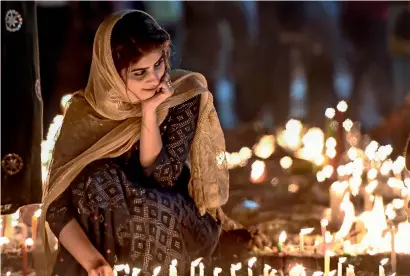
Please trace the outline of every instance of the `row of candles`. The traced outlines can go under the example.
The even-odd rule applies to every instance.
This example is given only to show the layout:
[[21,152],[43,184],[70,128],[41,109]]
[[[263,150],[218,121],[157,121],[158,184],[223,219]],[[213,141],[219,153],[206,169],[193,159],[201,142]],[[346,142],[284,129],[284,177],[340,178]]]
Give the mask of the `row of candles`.
[[[324,264],[324,271],[317,271],[313,272],[312,276],[344,276],[342,275],[351,276],[355,276],[355,267],[349,264],[345,270],[345,274],[343,274],[343,265],[347,259],[345,256],[338,259],[337,269],[330,271],[330,257],[331,253],[326,253]],[[205,265],[201,262],[203,258],[199,258],[191,263],[190,270],[190,276],[197,276],[195,275],[204,276],[205,274]],[[114,266],[114,275],[118,275],[118,272],[123,271],[128,276],[138,276],[141,270],[137,268],[130,269],[129,265],[118,265]],[[304,266],[300,264],[295,264],[289,271],[289,276],[306,276],[306,270]],[[279,271],[273,268],[269,264],[264,264],[263,271],[263,276],[278,276]],[[248,260],[247,267],[247,276],[254,276],[253,267],[257,260],[257,257],[253,257]],[[231,264],[230,271],[230,276],[235,276],[242,268],[242,263],[240,262],[235,264]],[[386,276],[385,267],[389,260],[390,259],[386,258],[381,260],[378,271],[379,271],[379,276]],[[177,260],[173,260],[169,268],[169,276],[178,276],[177,264]],[[222,268],[216,267],[213,270],[213,276],[217,276],[222,272]],[[161,271],[161,266],[157,266],[153,271],[153,276],[157,276]],[[397,275],[394,271],[390,276]]]

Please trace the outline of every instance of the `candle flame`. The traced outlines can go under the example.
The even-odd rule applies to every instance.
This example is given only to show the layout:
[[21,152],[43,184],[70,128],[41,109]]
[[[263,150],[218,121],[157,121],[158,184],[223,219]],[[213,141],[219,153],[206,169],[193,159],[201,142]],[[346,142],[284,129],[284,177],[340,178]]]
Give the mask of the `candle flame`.
[[286,156],[280,159],[280,164],[283,169],[288,169],[292,166],[293,162],[292,158],[288,156]]
[[156,267],[153,271],[153,276],[157,276],[161,270],[161,266]]
[[337,110],[341,112],[346,112],[348,108],[348,103],[347,105],[346,101],[340,101],[337,105]]
[[290,275],[295,275],[306,276],[306,274],[304,266],[299,264],[296,264],[289,272]]
[[380,261],[380,265],[383,266],[389,261],[389,258],[385,258]]
[[34,242],[32,238],[28,238],[25,240],[25,244],[28,246],[33,246],[34,244]]
[[41,209],[38,209],[34,214],[35,217],[39,218],[41,215]]
[[175,259],[173,259],[171,263],[172,266],[177,266],[177,260]]
[[248,260],[248,267],[251,268],[252,268],[252,267],[256,261],[258,259],[256,257],[252,257],[252,258]]
[[241,269],[242,268],[242,264],[240,262],[236,264],[231,264],[231,268],[236,271]]
[[203,258],[202,257],[195,260],[196,261],[191,262],[191,266],[195,267],[199,265],[199,264]]
[[325,112],[325,116],[329,119],[333,119],[335,115],[335,109],[333,108],[327,108]]
[[300,230],[300,234],[305,235],[309,234],[313,232],[314,228],[304,228]]
[[259,160],[257,160],[252,164],[251,169],[251,181],[254,183],[259,183],[263,182],[264,178],[265,168],[266,166],[264,162]]
[[345,257],[340,257],[338,260],[339,263],[343,263],[348,259]]
[[222,269],[218,267],[215,267],[214,270],[214,274],[216,274],[216,275],[222,272]]
[[322,224],[320,225],[324,227],[328,226],[328,220],[327,219],[323,219],[319,222]]
[[275,137],[272,135],[266,135],[262,137],[257,145],[255,145],[254,150],[255,155],[260,158],[265,159],[269,158],[274,152],[275,150]]
[[3,236],[4,237],[0,237],[0,246],[5,245],[3,244],[8,244],[10,241],[8,238]]
[[279,237],[279,241],[280,243],[284,243],[286,241],[287,237],[287,235],[285,231],[282,231]]

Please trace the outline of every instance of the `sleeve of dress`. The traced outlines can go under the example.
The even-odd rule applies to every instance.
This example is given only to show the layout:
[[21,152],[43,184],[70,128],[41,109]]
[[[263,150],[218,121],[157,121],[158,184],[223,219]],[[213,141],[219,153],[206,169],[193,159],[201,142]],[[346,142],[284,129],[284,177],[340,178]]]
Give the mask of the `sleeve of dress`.
[[71,198],[71,188],[69,187],[58,197],[52,202],[47,210],[46,219],[49,224],[51,230],[58,239],[61,231],[68,222],[75,218],[75,214],[74,209]]
[[173,187],[175,184],[181,173],[190,151],[194,136],[199,115],[200,100],[200,96],[198,96],[170,110],[170,117],[163,135],[162,134],[163,147],[154,164],[144,169],[145,175],[155,180],[160,185],[164,187]]

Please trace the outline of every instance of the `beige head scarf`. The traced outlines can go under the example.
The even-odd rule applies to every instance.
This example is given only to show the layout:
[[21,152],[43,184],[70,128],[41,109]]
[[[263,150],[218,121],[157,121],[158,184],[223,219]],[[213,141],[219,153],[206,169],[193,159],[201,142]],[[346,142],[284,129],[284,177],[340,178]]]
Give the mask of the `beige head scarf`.
[[[88,164],[99,159],[117,157],[129,151],[140,137],[141,116],[140,104],[131,104],[127,102],[126,87],[116,70],[111,53],[111,34],[113,27],[120,18],[129,13],[138,11],[126,11],[112,15],[101,24],[96,34],[93,50],[93,55],[89,81],[85,90],[75,93],[64,117],[63,124],[55,145],[49,179],[43,190],[43,196],[42,215],[39,220],[38,251],[48,256],[47,272],[39,275],[49,275],[53,261],[50,257],[50,251],[47,234],[48,233],[45,218],[49,206],[70,184]],[[225,155],[225,142],[223,134],[213,103],[212,95],[207,89],[206,80],[201,74],[178,70],[170,72],[175,94],[158,107],[157,113],[159,125],[163,122],[168,113],[169,108],[180,104],[196,96],[201,95],[200,113],[190,155],[191,173],[191,179],[189,185],[189,193],[194,200],[199,211],[202,215],[208,212],[216,216],[218,212],[216,210],[227,201],[229,187],[228,172]],[[118,100],[122,103],[119,107]]]

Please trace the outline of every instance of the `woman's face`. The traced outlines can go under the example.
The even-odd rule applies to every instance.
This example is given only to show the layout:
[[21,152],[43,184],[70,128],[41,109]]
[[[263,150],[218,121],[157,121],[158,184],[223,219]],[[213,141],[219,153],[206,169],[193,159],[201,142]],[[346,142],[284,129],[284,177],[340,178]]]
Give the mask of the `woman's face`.
[[145,55],[137,62],[131,64],[129,68],[122,69],[120,73],[121,77],[126,85],[128,89],[128,96],[131,102],[131,103],[135,103],[146,100],[154,96],[158,88],[162,78],[164,76],[166,67],[163,55],[163,51],[160,49],[151,52]]

